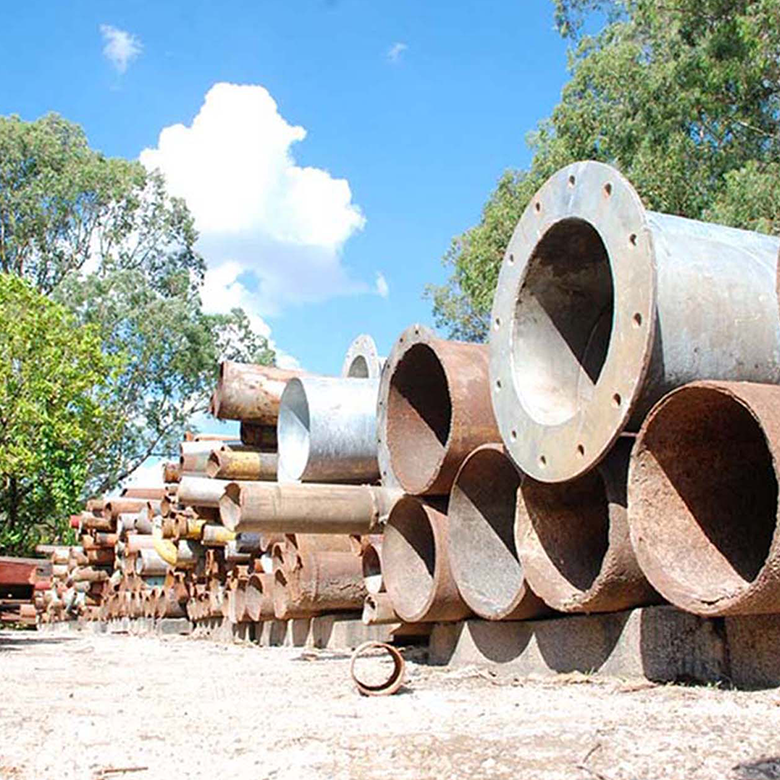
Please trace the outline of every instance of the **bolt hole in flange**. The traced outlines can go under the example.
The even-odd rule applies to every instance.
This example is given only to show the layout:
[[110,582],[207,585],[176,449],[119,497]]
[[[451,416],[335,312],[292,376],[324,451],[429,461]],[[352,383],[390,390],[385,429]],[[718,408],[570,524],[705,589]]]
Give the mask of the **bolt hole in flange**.
[[584,445],[580,444],[579,444],[576,449],[577,450],[577,454],[580,458],[585,456],[585,449]]
[[570,186],[574,187],[576,182],[576,178],[574,175],[570,175],[568,179],[568,182]]
[[546,456],[542,455],[539,458],[539,462],[540,466],[544,467],[547,465],[547,461]]
[[612,184],[608,182],[604,185],[604,192],[607,197],[611,196],[612,192]]
[[621,395],[617,393],[615,393],[612,398],[613,402],[613,406],[618,409],[621,405],[622,401]]
[[636,312],[633,316],[632,321],[635,327],[639,328],[642,324],[643,320],[641,313]]

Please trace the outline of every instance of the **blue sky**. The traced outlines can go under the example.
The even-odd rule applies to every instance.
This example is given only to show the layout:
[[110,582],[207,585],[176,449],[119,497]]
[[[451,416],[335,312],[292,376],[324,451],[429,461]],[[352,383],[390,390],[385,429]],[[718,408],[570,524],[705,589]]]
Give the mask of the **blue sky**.
[[[554,107],[567,76],[565,45],[553,30],[551,0],[424,1],[308,0],[225,2],[59,2],[30,0],[5,7],[0,55],[0,112],[34,119],[52,109],[83,126],[93,146],[108,154],[161,165],[177,191],[192,199],[211,273],[206,299],[213,308],[243,303],[284,354],[317,373],[337,373],[350,340],[361,331],[371,333],[384,354],[402,329],[414,322],[432,324],[430,303],[421,297],[426,284],[445,281],[441,258],[453,236],[478,221],[480,209],[504,168],[525,166],[531,158],[524,137]],[[256,86],[242,90],[215,84]]]

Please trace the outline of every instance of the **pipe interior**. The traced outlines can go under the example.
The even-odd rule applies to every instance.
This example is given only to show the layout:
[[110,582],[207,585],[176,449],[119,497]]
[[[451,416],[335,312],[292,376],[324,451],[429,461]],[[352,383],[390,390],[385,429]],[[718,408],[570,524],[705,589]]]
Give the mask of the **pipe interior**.
[[304,472],[308,463],[310,448],[310,419],[309,406],[305,390],[301,382],[297,380],[291,380],[286,386],[281,398],[277,430],[279,459],[278,464],[279,473],[292,480],[300,479]]
[[645,433],[632,480],[632,503],[641,520],[643,543],[650,548],[663,574],[677,581],[694,597],[714,604],[754,580],[766,561],[776,526],[778,487],[771,455],[763,431],[749,410],[731,396],[708,388],[690,388],[675,395],[656,412]]
[[412,487],[420,485],[424,488],[432,469],[437,469],[443,459],[450,433],[452,409],[447,378],[441,363],[433,350],[426,344],[418,343],[409,348],[397,364],[391,378],[388,396],[387,444],[389,448],[394,471],[403,485]]
[[516,496],[521,477],[514,466],[500,451],[485,450],[471,456],[460,472],[453,487],[449,506],[450,522],[450,548],[459,588],[474,609],[491,612],[504,610],[514,602],[524,585],[524,573],[518,557],[514,532]]
[[347,376],[351,378],[369,378],[370,375],[368,363],[363,355],[357,355],[350,364],[348,371]]
[[530,543],[526,541],[535,560],[548,568],[554,568],[573,590],[584,592],[590,589],[601,571],[609,543],[609,504],[604,483],[598,471],[594,470],[582,477],[565,483],[542,483],[528,478],[522,485],[518,505],[518,527],[529,524],[533,532]]
[[523,406],[532,419],[542,425],[553,426],[566,422],[589,402],[607,356],[613,325],[614,292],[608,252],[597,230],[588,221],[570,217],[554,224],[538,242],[527,264],[526,273],[517,298],[514,321],[512,355],[515,385]]
[[361,556],[362,562],[362,569],[365,586],[367,591],[372,594],[380,592],[383,584],[380,557],[376,549],[373,545],[369,545],[365,550]]
[[433,592],[436,557],[435,541],[430,521],[422,506],[417,501],[407,500],[397,504],[386,527],[383,539],[382,558],[385,565],[384,578],[387,589],[397,612],[402,615],[417,615],[425,610]]

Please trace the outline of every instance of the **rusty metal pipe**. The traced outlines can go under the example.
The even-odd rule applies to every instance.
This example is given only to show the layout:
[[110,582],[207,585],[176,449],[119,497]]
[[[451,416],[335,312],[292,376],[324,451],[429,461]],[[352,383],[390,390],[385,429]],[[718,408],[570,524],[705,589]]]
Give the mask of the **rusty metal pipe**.
[[515,543],[515,508],[522,477],[500,444],[488,444],[476,449],[466,458],[456,476],[451,492],[448,511],[449,523],[449,558],[453,576],[463,599],[477,615],[489,620],[515,620],[531,618],[548,611],[541,599],[533,592]]
[[779,240],[774,237],[647,211],[630,183],[615,169],[598,162],[579,162],[561,169],[541,187],[520,219],[503,260],[493,304],[490,343],[490,370],[493,401],[503,440],[520,469],[535,479],[547,482],[565,481],[586,473],[602,459],[623,430],[636,431],[649,408],[667,392],[689,381],[704,379],[780,383],[780,319],[775,292]]
[[384,581],[382,576],[381,559],[382,542],[380,536],[380,540],[373,540],[364,547],[361,556],[361,563],[366,590],[371,595],[379,594],[385,591]]
[[278,448],[277,443],[277,433],[276,424],[272,425],[260,425],[242,421],[240,428],[241,441],[245,445],[254,447],[262,451],[269,452],[276,452]]
[[245,601],[246,612],[248,619],[255,622],[275,619],[273,596],[273,574],[254,572],[249,577],[246,588]]
[[209,507],[219,507],[222,495],[227,485],[231,483],[226,480],[211,479],[206,477],[183,476],[178,486],[177,499],[178,503],[184,506]]
[[281,397],[278,423],[279,481],[334,482],[378,482],[376,418],[378,379],[358,379],[327,377],[304,377],[289,380]]
[[393,606],[392,600],[387,593],[369,593],[364,600],[362,619],[363,624],[368,625],[396,624],[403,622],[395,610]]
[[316,534],[366,534],[376,530],[401,495],[401,491],[365,485],[287,484],[248,482],[229,482],[220,501],[220,517],[225,527],[237,533],[252,532],[268,532]]
[[629,538],[626,503],[627,474],[632,438],[622,437],[607,457],[594,469],[579,478],[563,483],[542,483],[526,477],[518,495],[515,537],[520,560],[531,588],[551,607],[559,611],[592,613],[618,611],[636,606],[657,603],[661,600],[641,572]]
[[139,575],[165,575],[168,569],[168,565],[164,559],[153,549],[140,549],[135,560],[135,572]]
[[659,593],[684,610],[707,616],[780,612],[780,535],[778,531],[778,465],[780,457],[780,387],[745,383],[697,382],[676,390],[659,402],[647,417],[636,440],[629,470],[628,506],[630,534],[640,567]]
[[276,453],[253,451],[237,451],[225,449],[211,452],[205,469],[207,477],[229,480],[267,481],[276,479],[278,457]]
[[[385,643],[374,641],[369,641],[360,645],[354,650],[350,663],[350,674],[360,694],[366,696],[378,696],[391,695],[397,692],[403,684],[405,673],[405,662],[397,648]],[[374,664],[374,672],[369,680],[364,671],[359,674],[356,667],[358,660],[366,659],[372,651],[382,651],[391,657],[393,668],[388,675],[383,669],[379,678],[375,679],[376,669]]]
[[406,622],[435,622],[459,620],[468,616],[471,611],[460,595],[451,572],[448,556],[449,521],[445,513],[432,504],[407,496],[395,504],[386,524],[382,549],[382,571],[386,589],[399,616]]
[[303,372],[286,370],[268,366],[223,361],[219,368],[219,377],[217,387],[212,397],[210,412],[219,419],[231,419],[271,426],[275,426],[279,411],[279,402],[286,383],[290,379],[304,375]]
[[403,332],[393,347],[381,379],[377,415],[379,460],[383,484],[391,484],[395,478],[407,493],[414,495],[447,495],[460,465],[470,451],[484,443],[498,440],[499,436],[490,401],[487,346],[439,339],[430,329],[415,324]]

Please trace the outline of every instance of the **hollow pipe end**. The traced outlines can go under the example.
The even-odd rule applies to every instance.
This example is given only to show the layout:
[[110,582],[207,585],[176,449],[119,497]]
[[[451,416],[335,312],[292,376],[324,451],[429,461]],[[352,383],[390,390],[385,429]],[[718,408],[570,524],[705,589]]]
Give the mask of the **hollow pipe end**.
[[219,501],[219,513],[222,524],[231,532],[235,532],[241,519],[241,485],[235,482],[230,482],[225,488],[222,496]]
[[346,353],[341,372],[341,377],[364,378],[379,378],[385,361],[379,355],[373,338],[367,334],[360,334],[353,340]]
[[[380,696],[391,695],[397,692],[403,684],[405,675],[405,662],[398,649],[389,644],[375,641],[368,641],[355,648],[350,661],[350,675],[360,694],[366,696]],[[369,684],[361,680],[356,673],[356,661],[370,650],[383,650],[390,656],[393,663],[393,669],[386,679],[379,683]]]

